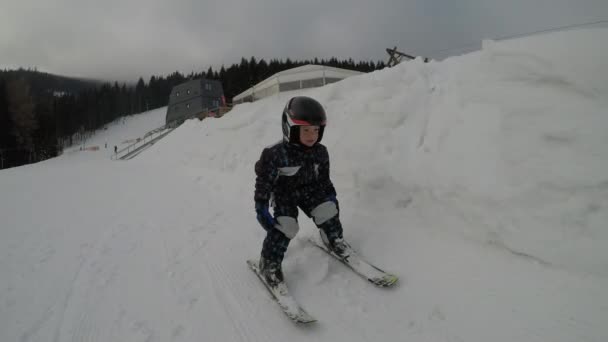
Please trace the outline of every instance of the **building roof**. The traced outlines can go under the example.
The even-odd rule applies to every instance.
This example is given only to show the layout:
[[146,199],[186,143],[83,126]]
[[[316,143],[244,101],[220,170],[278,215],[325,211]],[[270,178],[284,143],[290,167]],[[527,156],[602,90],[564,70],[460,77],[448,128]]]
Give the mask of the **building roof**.
[[345,73],[354,75],[358,74],[362,74],[362,72],[345,69],[326,66],[322,65],[308,64],[303,66],[302,66],[282,71],[273,75],[269,78],[280,76],[289,75],[297,73],[304,73],[308,72],[328,70],[335,71],[341,73]]
[[362,72],[351,70],[332,67],[322,65],[308,64],[303,66],[297,67],[279,72],[269,77],[250,88],[233,97],[233,101],[237,99],[243,98],[252,94],[254,89],[264,89],[274,84],[324,77],[341,79],[356,75],[363,74]]

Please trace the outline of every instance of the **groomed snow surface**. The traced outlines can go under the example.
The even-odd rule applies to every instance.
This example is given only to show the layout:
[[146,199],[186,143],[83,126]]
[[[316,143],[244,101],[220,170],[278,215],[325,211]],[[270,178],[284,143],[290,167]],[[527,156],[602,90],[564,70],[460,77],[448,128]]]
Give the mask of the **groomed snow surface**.
[[[0,341],[382,341],[523,341],[606,342],[608,333],[608,29],[591,29],[548,34],[508,41],[484,42],[482,51],[427,64],[417,60],[312,90],[280,94],[257,102],[238,105],[223,118],[189,121],[131,161],[111,161],[112,150],[164,123],[164,108],[115,122],[86,142],[86,147],[99,146],[100,151],[80,151],[77,146],[57,158],[32,165],[0,171]],[[254,164],[264,147],[281,139],[280,114],[287,99],[297,94],[315,97],[326,107],[329,121],[323,141],[331,155],[331,176],[337,189],[345,235],[352,245],[371,261],[400,276],[400,283],[393,289],[377,289],[305,241],[318,230],[306,216],[300,213],[301,232],[291,243],[283,267],[291,292],[319,322],[307,327],[296,326],[285,317],[244,261],[258,256],[265,233],[257,224],[253,208]]]

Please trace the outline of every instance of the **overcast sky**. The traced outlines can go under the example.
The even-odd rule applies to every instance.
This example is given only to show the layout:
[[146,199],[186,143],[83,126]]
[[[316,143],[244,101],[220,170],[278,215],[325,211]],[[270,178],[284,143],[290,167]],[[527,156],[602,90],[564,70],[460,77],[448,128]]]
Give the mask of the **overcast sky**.
[[0,0],[0,68],[35,67],[42,71],[65,75],[109,80],[134,81],[141,76],[147,81],[151,75],[166,75],[176,70],[186,74],[240,62],[241,57],[306,59],[335,57],[362,60],[387,61],[386,48],[397,46],[402,52],[439,59],[476,48],[482,39],[502,37],[576,24],[608,20],[608,0],[336,0],[250,0],[185,0],[181,1],[139,0]]

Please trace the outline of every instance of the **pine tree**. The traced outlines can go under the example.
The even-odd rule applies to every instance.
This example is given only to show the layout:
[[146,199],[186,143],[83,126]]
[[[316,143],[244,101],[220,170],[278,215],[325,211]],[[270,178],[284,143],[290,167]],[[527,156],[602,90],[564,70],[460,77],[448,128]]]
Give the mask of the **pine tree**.
[[6,84],[4,80],[0,78],[0,169],[11,166],[10,156],[8,155],[9,149],[13,149],[16,145],[15,140],[12,134],[13,124],[8,111],[8,102],[7,97]]
[[265,79],[270,76],[268,68],[269,68],[268,65],[264,59],[261,59],[258,64],[258,76],[260,81]]
[[34,147],[33,133],[38,127],[38,123],[35,116],[34,110],[35,106],[34,101],[30,94],[30,86],[22,79],[10,81],[7,86],[8,104],[8,111],[13,124],[12,134],[15,138],[17,145],[31,151]]
[[136,85],[135,90],[135,102],[134,113],[139,113],[143,111],[144,105],[144,95],[146,86],[142,78],[140,77]]

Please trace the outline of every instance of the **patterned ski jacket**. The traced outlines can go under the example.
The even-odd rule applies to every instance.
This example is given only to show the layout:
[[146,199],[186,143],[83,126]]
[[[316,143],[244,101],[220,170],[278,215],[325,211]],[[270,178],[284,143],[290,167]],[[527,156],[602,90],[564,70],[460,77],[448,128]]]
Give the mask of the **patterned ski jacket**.
[[254,200],[258,202],[268,202],[271,198],[278,199],[287,199],[294,194],[310,195],[320,198],[326,198],[330,196],[336,196],[336,191],[330,179],[330,166],[327,148],[321,144],[316,144],[310,148],[305,148],[301,146],[288,143],[281,141],[264,149],[259,160],[255,165],[256,178]]

